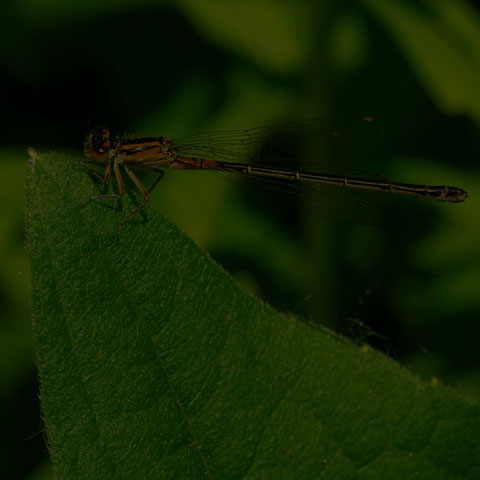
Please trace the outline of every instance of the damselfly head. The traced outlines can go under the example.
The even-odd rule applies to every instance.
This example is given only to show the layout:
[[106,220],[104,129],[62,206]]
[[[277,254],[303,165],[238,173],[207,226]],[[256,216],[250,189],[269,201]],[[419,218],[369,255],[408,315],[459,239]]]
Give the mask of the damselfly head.
[[85,142],[84,151],[86,156],[94,161],[103,161],[109,159],[111,145],[110,138],[110,132],[107,128],[103,127],[95,127],[89,134]]

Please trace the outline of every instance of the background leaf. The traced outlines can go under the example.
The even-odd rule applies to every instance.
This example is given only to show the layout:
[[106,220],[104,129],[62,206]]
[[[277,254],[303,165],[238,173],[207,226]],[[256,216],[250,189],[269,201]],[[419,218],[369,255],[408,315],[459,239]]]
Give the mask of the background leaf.
[[32,269],[32,292],[43,410],[56,478],[369,478],[477,478],[480,473],[480,407],[435,383],[421,383],[393,361],[364,347],[360,349],[327,330],[308,325],[289,315],[280,314],[241,290],[231,278],[168,221],[151,209],[128,222],[117,237],[118,222],[137,199],[125,199],[116,206],[115,201],[82,202],[99,189],[74,159],[51,154],[30,164],[27,182],[27,233]]
[[480,125],[480,99],[478,95],[478,86],[480,82],[480,23],[477,13],[467,2],[447,0],[440,2],[427,1],[427,5],[409,6],[408,2],[400,2],[396,0],[364,0],[364,2],[381,21],[402,50],[406,58],[436,102],[448,114],[463,114],[471,116]]

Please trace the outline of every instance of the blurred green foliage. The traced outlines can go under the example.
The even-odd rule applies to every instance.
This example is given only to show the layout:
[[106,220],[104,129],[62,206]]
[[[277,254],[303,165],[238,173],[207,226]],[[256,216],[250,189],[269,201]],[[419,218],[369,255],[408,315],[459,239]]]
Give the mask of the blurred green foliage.
[[479,191],[480,57],[479,9],[473,1],[434,1],[365,0],[358,2],[249,1],[233,4],[217,1],[150,1],[68,2],[40,0],[2,1],[0,57],[4,123],[1,130],[0,285],[0,363],[2,401],[5,406],[0,426],[0,476],[22,478],[40,465],[44,456],[28,310],[28,277],[22,243],[23,150],[28,146],[78,152],[91,125],[107,124],[120,133],[178,136],[205,130],[250,127],[289,119],[334,114],[374,114],[385,129],[375,169],[398,181],[460,185],[470,193],[465,205],[444,205],[431,202],[396,202],[387,213],[383,228],[331,224],[297,212],[295,219],[269,207],[276,202],[261,196],[244,198],[234,187],[203,176],[169,172],[154,196],[155,206],[181,227],[250,290],[280,309],[289,310],[379,347],[424,378],[438,377],[468,395],[480,398],[480,360],[478,356],[480,273]]

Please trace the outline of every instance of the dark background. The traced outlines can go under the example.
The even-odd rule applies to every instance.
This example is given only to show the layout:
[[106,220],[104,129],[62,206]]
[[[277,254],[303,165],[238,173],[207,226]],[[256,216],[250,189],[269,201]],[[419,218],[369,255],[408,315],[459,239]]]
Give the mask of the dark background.
[[477,173],[480,150],[480,13],[474,1],[434,1],[365,0],[358,2],[241,1],[137,1],[71,2],[33,0],[3,1],[0,13],[0,73],[2,104],[0,146],[0,478],[51,478],[42,430],[30,319],[28,263],[23,248],[23,183],[27,146],[80,156],[84,137],[91,127],[102,123],[121,133],[179,136],[206,130],[251,127],[293,119],[338,115],[372,114],[382,126],[383,136],[375,157],[376,169],[394,180],[418,183],[458,185],[470,192],[466,204],[453,205],[419,199],[397,201],[384,214],[385,221],[381,228],[319,220],[315,216],[272,208],[277,202],[256,193],[248,195],[211,175],[195,172],[169,172],[156,190],[153,203],[229,271],[247,289],[279,309],[334,328],[359,344],[373,345],[427,381],[437,378],[468,396],[480,399],[480,357],[478,353],[480,298],[480,178]]

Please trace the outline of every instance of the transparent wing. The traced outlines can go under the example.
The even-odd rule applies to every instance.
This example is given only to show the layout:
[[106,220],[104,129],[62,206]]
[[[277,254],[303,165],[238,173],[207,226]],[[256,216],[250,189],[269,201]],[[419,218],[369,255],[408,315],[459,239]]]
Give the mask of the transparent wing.
[[252,165],[263,167],[311,171],[312,173],[351,174],[378,178],[380,175],[366,169],[358,163],[358,155],[370,151],[381,141],[382,131],[372,117],[362,117],[320,118],[241,130],[209,132],[174,139],[173,143],[180,155],[185,156]]
[[217,176],[239,188],[245,187],[269,194],[281,201],[277,204],[277,208],[293,207],[315,217],[338,221],[343,221],[369,225],[380,225],[383,220],[380,211],[395,199],[391,196],[386,196],[378,192],[364,191],[349,189],[343,189],[339,187],[326,185],[258,177],[240,175],[233,173],[217,172]]
[[[337,175],[349,175],[366,178],[388,180],[383,176],[359,165],[359,155],[368,153],[381,141],[382,131],[372,117],[337,117],[332,118],[320,118],[241,130],[208,132],[175,139],[173,143],[180,155],[207,159],[223,162],[241,163],[252,166]],[[295,205],[311,214],[324,218],[345,220],[363,224],[381,224],[380,208],[392,200],[391,195],[316,183],[292,181],[247,175],[241,177],[263,191],[271,193],[286,203]],[[221,177],[231,181],[235,174],[219,173]]]

